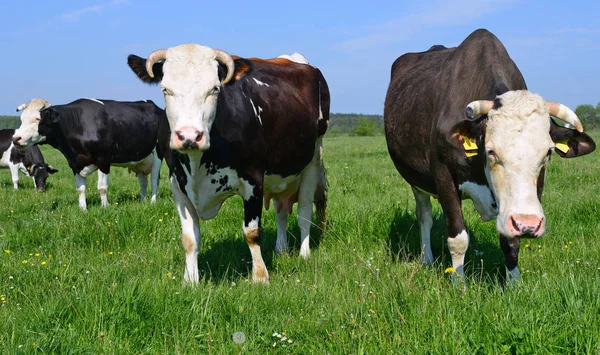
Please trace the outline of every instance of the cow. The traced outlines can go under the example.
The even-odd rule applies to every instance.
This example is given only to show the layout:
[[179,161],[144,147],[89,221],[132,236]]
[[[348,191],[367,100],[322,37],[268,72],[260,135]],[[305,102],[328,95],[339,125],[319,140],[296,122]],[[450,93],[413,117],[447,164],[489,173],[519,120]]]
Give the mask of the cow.
[[[484,221],[496,218],[496,229],[499,235],[499,242],[505,258],[507,282],[512,283],[519,279],[518,258],[521,238],[538,238],[544,234],[546,226],[541,200],[546,172],[553,151],[563,158],[571,158],[590,153],[595,149],[595,142],[587,135],[574,112],[562,104],[545,101],[541,96],[528,92],[524,78],[500,41],[489,31],[481,29],[473,32],[458,47],[450,48],[437,45],[424,52],[404,54],[393,63],[390,82],[385,101],[384,122],[388,151],[399,173],[412,187],[416,202],[416,213],[420,228],[423,264],[434,262],[430,244],[430,230],[432,226],[432,210],[430,196],[437,198],[443,210],[448,234],[448,246],[457,279],[464,277],[464,258],[470,241],[461,209],[461,199],[472,199],[474,206]],[[576,128],[570,129],[557,124],[550,115]]]
[[288,250],[286,222],[294,204],[298,202],[298,222],[301,233],[300,256],[307,258],[310,254],[309,242],[313,200],[316,204],[319,221],[324,220],[325,174],[322,162],[322,138],[328,126],[330,100],[328,86],[319,69],[309,65],[284,58],[266,59],[233,57],[224,51],[193,44],[187,44],[153,51],[146,59],[133,55],[128,56],[128,65],[143,82],[150,84],[160,84],[166,103],[165,109],[172,134],[162,140],[172,148],[171,186],[182,227],[181,240],[186,256],[184,283],[199,283],[197,259],[200,237],[199,221],[214,218],[225,200],[234,195],[242,196],[244,209],[242,230],[252,256],[252,281],[268,283],[269,275],[261,253],[261,223],[263,204],[267,210],[272,199],[276,210],[277,230],[276,252],[282,253]]
[[49,174],[54,174],[59,171],[45,162],[42,154],[38,147],[34,146],[24,150],[19,149],[13,145],[12,139],[15,129],[2,129],[0,132],[0,168],[6,168],[10,169],[14,190],[18,189],[19,176],[17,172],[21,171],[24,175],[32,177],[35,189],[40,192],[44,191]]
[[152,202],[156,201],[160,169],[162,161],[162,151],[156,149],[159,130],[164,128],[168,133],[168,123],[164,111],[151,101],[123,102],[83,98],[64,105],[50,105],[43,99],[33,99],[29,102],[20,106],[17,111],[23,110],[21,117],[21,126],[15,132],[12,140],[17,147],[30,147],[37,144],[48,144],[57,149],[64,155],[75,176],[80,210],[87,210],[85,191],[87,177],[98,169],[98,188],[102,207],[108,206],[107,192],[109,175],[111,166],[125,167],[137,174],[140,187],[140,198],[144,199],[147,191],[148,175],[151,175]]

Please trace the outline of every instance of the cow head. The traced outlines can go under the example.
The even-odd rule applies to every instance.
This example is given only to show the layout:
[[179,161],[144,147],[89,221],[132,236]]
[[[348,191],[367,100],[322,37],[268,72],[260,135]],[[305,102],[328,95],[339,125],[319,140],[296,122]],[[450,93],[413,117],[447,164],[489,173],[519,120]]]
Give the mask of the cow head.
[[[561,104],[545,101],[539,96],[526,91],[510,91],[496,97],[494,101],[485,100],[475,101],[469,104],[466,109],[466,115],[471,119],[459,123],[452,129],[452,136],[460,141],[461,149],[464,137],[468,137],[480,146],[479,151],[486,156],[485,173],[489,184],[497,199],[499,210],[496,227],[499,233],[507,237],[538,237],[544,234],[546,223],[542,207],[538,195],[538,184],[543,184],[544,176],[552,151],[556,151],[561,157],[575,157],[590,153],[595,149],[595,143],[583,130],[581,123],[573,111]],[[554,116],[573,126],[576,130],[558,126],[549,117]]]
[[29,175],[33,177],[35,187],[39,192],[43,192],[45,189],[47,179],[49,175],[59,171],[46,163],[41,164],[33,164],[27,168]]
[[[217,112],[217,100],[222,86],[231,80],[234,72],[234,62],[230,55],[222,51],[193,44],[187,44],[155,51],[149,55],[147,60],[133,55],[128,56],[128,63],[130,67],[142,81],[150,84],[159,82],[165,98],[165,110],[168,118],[171,131],[170,145],[172,149],[189,152],[207,150],[210,146],[210,131]],[[225,76],[221,81],[219,75],[219,62],[225,65],[226,69]]]
[[21,118],[21,125],[15,132],[13,136],[13,141],[16,147],[27,147],[35,144],[42,143],[46,138],[39,133],[39,126],[41,119],[41,111],[51,106],[52,104],[42,99],[32,99],[32,100],[17,107],[17,112],[22,111]]

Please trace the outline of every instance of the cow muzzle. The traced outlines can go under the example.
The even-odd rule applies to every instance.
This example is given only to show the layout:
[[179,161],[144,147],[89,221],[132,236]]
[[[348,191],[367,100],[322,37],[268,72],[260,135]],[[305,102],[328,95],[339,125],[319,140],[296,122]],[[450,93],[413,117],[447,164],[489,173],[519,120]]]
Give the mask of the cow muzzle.
[[531,214],[513,214],[508,216],[506,229],[510,232],[512,237],[529,238],[535,238],[539,237],[544,234],[545,230],[545,219],[543,216],[541,217]]
[[177,150],[207,150],[209,147],[209,143],[206,134],[201,130],[197,128],[193,127],[182,127],[177,130],[173,133],[171,148]]

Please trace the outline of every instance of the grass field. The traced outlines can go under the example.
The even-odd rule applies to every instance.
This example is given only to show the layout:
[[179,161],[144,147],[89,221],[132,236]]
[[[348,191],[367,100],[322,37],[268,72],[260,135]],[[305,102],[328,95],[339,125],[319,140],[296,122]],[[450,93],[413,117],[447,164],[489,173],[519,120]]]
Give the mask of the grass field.
[[[282,257],[274,253],[276,226],[273,210],[264,212],[263,254],[272,279],[269,287],[249,283],[250,253],[241,233],[242,207],[241,198],[228,199],[217,218],[201,224],[203,242],[199,258],[202,279],[198,287],[183,287],[184,255],[178,236],[181,231],[168,184],[166,165],[163,169],[158,203],[138,202],[137,178],[116,167],[110,175],[109,208],[101,208],[94,175],[88,182],[88,213],[79,212],[73,177],[62,155],[49,147],[42,148],[47,160],[61,171],[50,178],[46,193],[34,193],[32,180],[23,176],[20,190],[13,193],[9,170],[0,171],[0,353],[180,353],[383,354],[523,354],[600,353],[600,216],[599,153],[568,160],[553,156],[543,201],[548,224],[544,238],[522,242],[520,262],[522,282],[513,288],[505,288],[503,260],[493,222],[482,223],[469,200],[463,205],[472,240],[466,259],[467,291],[454,287],[444,269],[451,265],[446,243],[444,220],[439,205],[434,202],[433,252],[438,261],[429,267],[419,265],[419,234],[412,192],[393,167],[383,138],[336,137],[325,140],[325,156],[330,186],[327,232],[311,240],[312,257],[306,261],[298,257],[299,233],[294,214],[288,223],[293,252]],[[238,344],[232,338],[235,332],[244,332],[245,342]]]

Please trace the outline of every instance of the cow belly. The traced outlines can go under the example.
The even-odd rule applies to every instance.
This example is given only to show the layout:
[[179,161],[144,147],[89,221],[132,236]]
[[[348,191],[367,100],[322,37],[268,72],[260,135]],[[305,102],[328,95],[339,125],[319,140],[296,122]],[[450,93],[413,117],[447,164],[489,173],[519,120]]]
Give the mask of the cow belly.
[[145,175],[149,175],[151,173],[153,162],[153,154],[151,154],[139,161],[123,163],[115,163],[111,164],[112,166],[123,167],[127,167],[130,172],[134,172],[137,175],[141,174]]
[[0,168],[5,168],[9,167],[10,161],[10,153],[12,149],[12,145],[11,145],[8,150],[4,151],[0,157]]
[[284,177],[277,175],[265,175],[264,180],[264,205],[265,209],[269,209],[270,205],[270,200],[280,201],[279,208],[285,208],[290,214],[292,209],[293,204],[298,201],[298,190],[300,185],[302,173],[297,175],[292,175]]
[[211,169],[210,175],[207,171],[206,165],[202,164],[199,169],[198,180],[195,181],[188,175],[188,184],[186,188],[187,191],[193,190],[193,196],[188,195],[192,198],[199,217],[203,220],[213,219],[216,216],[225,200],[230,197],[237,194],[244,196],[247,189],[243,179],[240,179],[236,171],[229,168]]

